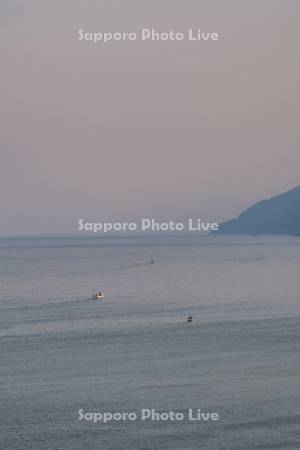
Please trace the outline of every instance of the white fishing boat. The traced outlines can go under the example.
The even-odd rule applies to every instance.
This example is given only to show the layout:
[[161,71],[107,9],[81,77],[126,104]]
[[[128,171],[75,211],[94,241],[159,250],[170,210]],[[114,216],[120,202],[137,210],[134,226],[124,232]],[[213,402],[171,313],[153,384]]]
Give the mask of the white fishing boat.
[[104,296],[102,292],[97,292],[93,297],[94,299],[99,300],[103,299]]

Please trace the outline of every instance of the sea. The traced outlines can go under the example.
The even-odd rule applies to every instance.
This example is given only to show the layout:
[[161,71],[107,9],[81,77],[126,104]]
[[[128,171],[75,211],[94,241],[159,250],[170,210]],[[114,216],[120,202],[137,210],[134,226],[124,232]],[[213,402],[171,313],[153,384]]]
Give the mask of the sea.
[[[263,236],[141,237],[88,238],[70,237],[0,238],[0,450],[105,450],[196,449],[211,450],[300,449],[300,238]],[[201,413],[199,420],[190,420],[189,411]],[[98,302],[92,297],[100,289],[105,296]]]

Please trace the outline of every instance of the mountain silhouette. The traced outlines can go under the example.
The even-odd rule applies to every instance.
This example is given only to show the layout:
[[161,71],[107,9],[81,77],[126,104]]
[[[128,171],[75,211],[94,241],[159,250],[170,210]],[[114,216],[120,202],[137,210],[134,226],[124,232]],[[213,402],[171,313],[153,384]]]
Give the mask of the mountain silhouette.
[[300,235],[300,185],[292,190],[259,202],[242,212],[238,218],[230,220],[220,224],[220,230],[216,233],[221,234],[260,234],[293,235]]

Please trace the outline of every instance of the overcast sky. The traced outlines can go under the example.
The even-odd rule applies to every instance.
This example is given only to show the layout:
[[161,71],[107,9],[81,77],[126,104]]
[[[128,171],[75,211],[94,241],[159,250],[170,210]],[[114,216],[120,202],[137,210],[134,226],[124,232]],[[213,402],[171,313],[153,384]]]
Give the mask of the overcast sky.
[[[53,233],[64,234],[75,233],[78,218],[93,220],[134,220],[140,217],[181,220],[187,217],[199,217],[205,220],[220,221],[234,216],[255,201],[281,192],[300,184],[299,115],[299,37],[300,4],[298,0],[187,0],[125,0],[44,0],[0,0],[0,62],[1,66],[0,127],[1,153],[0,178],[1,221],[0,234]],[[190,27],[221,33],[219,42],[116,42],[105,45],[79,42],[77,33],[80,28],[93,31],[137,31],[146,26],[164,30],[186,31]]]

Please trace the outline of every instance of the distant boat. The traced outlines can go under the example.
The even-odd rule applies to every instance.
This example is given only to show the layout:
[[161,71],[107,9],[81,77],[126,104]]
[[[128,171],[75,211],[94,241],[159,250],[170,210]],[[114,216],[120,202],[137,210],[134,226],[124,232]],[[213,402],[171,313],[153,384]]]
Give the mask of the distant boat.
[[92,297],[96,300],[100,300],[103,299],[104,296],[102,292],[99,292],[97,293]]

